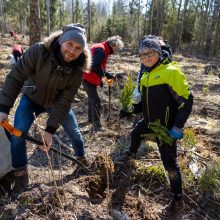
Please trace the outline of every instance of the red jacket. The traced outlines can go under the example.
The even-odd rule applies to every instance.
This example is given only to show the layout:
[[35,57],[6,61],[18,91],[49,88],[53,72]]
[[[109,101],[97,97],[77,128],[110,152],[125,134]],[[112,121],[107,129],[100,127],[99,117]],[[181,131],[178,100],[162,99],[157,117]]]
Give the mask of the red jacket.
[[23,53],[23,49],[21,45],[15,45],[12,50],[12,53],[17,51],[18,52],[22,55]]
[[[102,48],[104,51],[105,57],[101,64],[100,63],[100,67],[104,70],[106,69],[106,64],[108,57],[110,53],[110,51],[109,47],[107,43],[107,41],[104,42],[96,44],[90,48],[92,56],[94,55],[95,49],[100,48]],[[85,80],[97,86],[99,86],[101,83],[102,78],[96,74],[96,73],[91,70],[90,71],[83,74],[83,76],[84,80]]]

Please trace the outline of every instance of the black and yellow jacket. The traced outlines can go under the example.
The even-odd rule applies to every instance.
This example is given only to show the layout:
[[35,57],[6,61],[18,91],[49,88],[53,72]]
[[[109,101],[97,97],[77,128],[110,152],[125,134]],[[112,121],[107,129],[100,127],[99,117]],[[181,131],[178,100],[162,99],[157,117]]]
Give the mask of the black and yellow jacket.
[[187,82],[184,74],[181,70],[176,61],[174,61],[168,64],[164,64],[162,63],[156,66],[148,72],[145,72],[142,77],[140,83],[140,88],[142,97],[141,100],[143,111],[144,117],[147,122],[155,122],[158,118],[161,124],[165,126],[169,129],[173,126],[180,128],[184,127],[186,121],[191,112],[193,103],[193,97],[190,91],[189,86]]

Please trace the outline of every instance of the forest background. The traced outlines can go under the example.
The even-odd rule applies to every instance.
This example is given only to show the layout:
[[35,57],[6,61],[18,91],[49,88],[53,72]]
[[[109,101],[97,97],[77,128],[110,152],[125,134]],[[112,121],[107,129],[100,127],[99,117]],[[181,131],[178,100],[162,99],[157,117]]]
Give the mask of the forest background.
[[[105,82],[103,88],[98,88],[103,106],[103,113],[101,119],[104,131],[96,134],[92,130],[92,125],[85,123],[87,119],[87,96],[84,90],[80,89],[72,106],[85,142],[86,150],[89,159],[92,163],[92,168],[97,169],[94,175],[81,172],[68,160],[50,152],[49,157],[33,144],[28,143],[28,152],[30,183],[28,190],[20,195],[18,199],[12,201],[9,195],[0,198],[0,219],[76,219],[80,220],[115,219],[115,214],[126,216],[133,220],[158,220],[157,212],[170,200],[170,192],[166,174],[162,166],[156,144],[151,140],[143,141],[138,153],[138,160],[125,165],[114,163],[115,171],[111,171],[113,166],[110,159],[114,159],[130,145],[130,133],[136,120],[135,114],[130,118],[119,119],[119,111],[121,104],[118,99],[129,75],[136,79],[137,72],[140,68],[140,60],[136,52],[140,41],[145,34],[152,34],[162,36],[170,45],[173,52],[173,59],[178,62],[186,76],[194,96],[194,103],[193,110],[187,122],[184,137],[179,144],[178,151],[178,160],[182,171],[184,195],[187,205],[182,220],[191,220],[200,219],[215,220],[220,219],[220,148],[220,88],[219,84],[220,72],[220,0],[100,0],[0,0],[0,91],[4,85],[5,79],[11,68],[9,61],[11,50],[15,44],[21,44],[25,50],[34,43],[40,41],[53,32],[61,29],[66,24],[79,22],[86,26],[89,43],[99,42],[113,35],[120,35],[125,43],[124,52],[109,57],[107,71],[114,73],[123,73],[123,79],[118,79],[110,88]],[[58,142],[54,141],[54,147],[60,150],[62,142],[62,150],[66,153],[71,154],[70,142],[63,130],[59,129],[57,133]],[[33,137],[40,139],[39,125],[44,128],[47,115],[41,115],[31,129],[29,134]],[[15,110],[19,102],[19,98],[9,116],[11,124]],[[15,36],[10,37],[9,31],[15,31]],[[52,159],[52,168],[48,163]],[[111,115],[111,120],[106,120]]]
[[0,0],[0,11],[1,33],[7,33],[12,30],[19,34],[26,35],[30,34],[30,45],[41,40],[52,32],[58,30],[64,25],[70,23],[82,23],[87,27],[88,42],[98,42],[103,40],[112,35],[120,35],[128,47],[134,52],[137,47],[139,42],[144,35],[151,34],[161,36],[170,44],[173,51],[196,56],[200,58],[213,59],[220,58],[220,0],[116,0],[112,1],[104,0],[97,1],[87,0]]

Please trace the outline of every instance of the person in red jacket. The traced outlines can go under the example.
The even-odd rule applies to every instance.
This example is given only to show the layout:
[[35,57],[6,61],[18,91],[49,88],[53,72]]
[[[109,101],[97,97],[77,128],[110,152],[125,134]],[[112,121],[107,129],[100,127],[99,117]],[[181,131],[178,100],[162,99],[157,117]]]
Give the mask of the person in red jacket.
[[17,59],[21,59],[20,58],[23,54],[24,51],[23,50],[22,46],[19,44],[15,45],[12,49],[12,53],[16,62],[19,60]]
[[101,85],[102,85],[102,79],[103,77],[107,77],[108,79],[112,79],[113,75],[107,72],[106,71],[106,65],[108,58],[108,56],[117,52],[121,49],[123,48],[124,44],[120,36],[114,36],[109,38],[105,41],[94,45],[90,48],[92,56],[92,64],[91,68],[89,72],[84,73],[83,78],[83,85],[86,92],[88,96],[88,122],[89,122],[93,123],[93,127],[94,131],[100,131],[101,129],[100,117],[101,113],[101,101],[97,91],[97,87]]
[[9,33],[10,35],[10,37],[15,38],[13,39],[18,40],[18,35],[16,34],[15,33],[12,29]]

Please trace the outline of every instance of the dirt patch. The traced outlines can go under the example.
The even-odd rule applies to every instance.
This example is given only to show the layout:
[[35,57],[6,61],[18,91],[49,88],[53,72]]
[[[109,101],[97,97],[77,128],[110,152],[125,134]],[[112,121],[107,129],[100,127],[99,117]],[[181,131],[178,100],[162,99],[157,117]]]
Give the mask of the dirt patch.
[[109,182],[109,176],[113,174],[114,172],[114,165],[112,160],[111,157],[98,154],[100,155],[97,155],[94,161],[91,165],[92,169],[95,171],[96,175],[87,177],[86,179],[87,183],[85,187],[86,190],[88,194],[91,198],[96,198],[105,197],[105,191]]
[[[137,219],[144,220],[156,220],[160,219],[156,213],[155,215],[155,209],[154,205],[151,200],[148,200],[134,197],[130,195],[127,195],[125,199],[125,201],[123,209],[131,218],[132,219],[139,220]],[[136,212],[133,211],[136,210]]]
[[58,208],[62,210],[65,199],[64,190],[61,188],[53,188],[43,185],[42,184],[39,188],[28,191],[21,194],[18,198],[20,208],[24,207],[27,208],[27,207],[34,212],[39,215],[46,215],[51,212],[54,208]]
[[107,185],[107,183],[102,181],[101,177],[98,175],[93,175],[95,176],[91,176],[84,180],[87,181],[86,187],[85,188],[89,196],[89,197],[94,198],[100,198],[104,197],[104,193],[106,189]]

